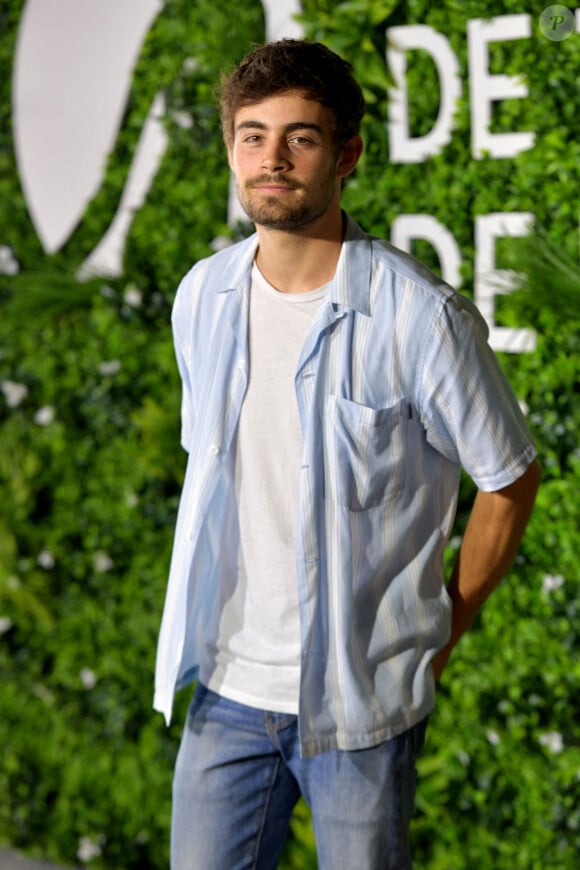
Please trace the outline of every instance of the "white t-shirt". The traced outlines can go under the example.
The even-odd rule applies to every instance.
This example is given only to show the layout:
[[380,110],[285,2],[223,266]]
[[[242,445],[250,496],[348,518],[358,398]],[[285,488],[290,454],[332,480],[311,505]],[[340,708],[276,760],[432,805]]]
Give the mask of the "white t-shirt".
[[213,673],[200,673],[201,681],[223,696],[251,706],[278,712],[297,713],[300,675],[300,635],[295,554],[297,503],[302,450],[302,439],[294,385],[294,379],[301,351],[327,286],[305,293],[281,293],[269,284],[254,264],[250,298],[249,329],[250,376],[238,427],[236,455],[236,486],[241,542],[238,557],[238,576],[235,591],[223,609]]

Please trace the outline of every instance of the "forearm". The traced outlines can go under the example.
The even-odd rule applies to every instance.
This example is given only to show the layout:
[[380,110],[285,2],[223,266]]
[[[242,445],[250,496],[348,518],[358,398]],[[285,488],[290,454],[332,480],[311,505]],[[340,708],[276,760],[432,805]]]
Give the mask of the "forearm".
[[531,513],[540,478],[540,463],[533,462],[522,477],[509,486],[496,492],[478,492],[473,506],[453,572],[448,585],[448,591],[453,604],[452,628],[450,641],[437,655],[433,661],[435,676],[439,678],[451,651],[459,639],[470,626],[482,606],[510,566],[517,552]]

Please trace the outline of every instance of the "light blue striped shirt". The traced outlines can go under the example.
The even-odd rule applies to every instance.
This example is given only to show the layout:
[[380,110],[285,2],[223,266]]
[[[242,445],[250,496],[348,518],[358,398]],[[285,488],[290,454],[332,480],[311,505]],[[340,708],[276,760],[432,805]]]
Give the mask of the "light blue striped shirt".
[[[368,235],[349,219],[336,273],[305,343],[294,380],[303,439],[296,549],[301,634],[300,737],[304,757],[331,749],[359,749],[379,743],[414,725],[430,711],[434,703],[434,683],[430,660],[450,635],[451,606],[443,577],[443,553],[455,515],[461,465],[481,490],[499,490],[523,474],[536,453],[521,410],[487,343],[487,327],[477,309],[410,256]],[[183,384],[182,443],[189,455],[180,506],[157,656],[155,706],[169,721],[175,689],[193,680],[206,647],[216,641],[221,613],[237,574],[238,529],[234,482],[234,438],[248,380],[248,303],[257,236],[252,237],[197,264],[183,279],[176,297],[172,319],[177,360]]]

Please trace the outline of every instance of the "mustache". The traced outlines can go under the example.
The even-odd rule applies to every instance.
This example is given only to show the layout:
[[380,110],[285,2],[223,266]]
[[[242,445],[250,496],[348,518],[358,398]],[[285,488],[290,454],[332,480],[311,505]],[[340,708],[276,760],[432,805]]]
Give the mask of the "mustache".
[[249,180],[245,183],[246,188],[250,189],[263,184],[272,184],[282,186],[291,189],[303,189],[303,184],[289,180],[283,176],[277,175],[262,175]]

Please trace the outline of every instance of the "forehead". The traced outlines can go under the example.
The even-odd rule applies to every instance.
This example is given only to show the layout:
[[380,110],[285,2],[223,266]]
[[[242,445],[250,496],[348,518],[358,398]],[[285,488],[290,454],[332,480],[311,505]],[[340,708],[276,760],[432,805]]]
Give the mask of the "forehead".
[[253,123],[267,129],[277,129],[301,124],[318,126],[323,134],[331,135],[334,127],[334,117],[332,111],[315,100],[310,99],[297,92],[284,92],[241,107],[234,114],[234,133],[241,125],[246,126]]

